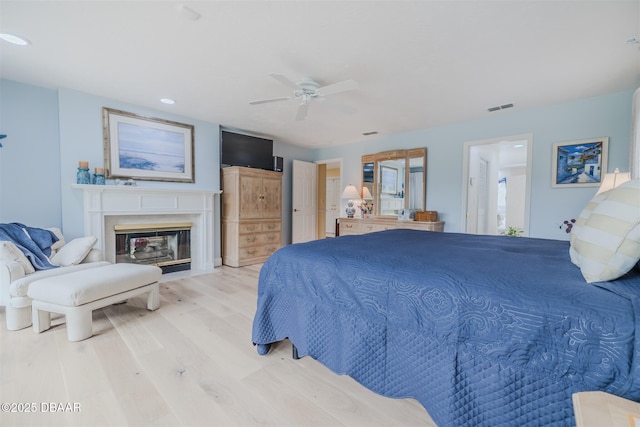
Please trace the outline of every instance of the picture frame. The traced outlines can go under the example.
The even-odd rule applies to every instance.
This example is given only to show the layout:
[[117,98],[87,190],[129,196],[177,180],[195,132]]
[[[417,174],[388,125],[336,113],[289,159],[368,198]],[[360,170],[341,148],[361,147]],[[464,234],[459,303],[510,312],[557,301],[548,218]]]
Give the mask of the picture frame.
[[552,187],[557,188],[586,187],[595,187],[600,186],[603,178],[607,171],[608,151],[608,137],[600,137],[573,141],[554,143],[552,155]]
[[104,148],[105,178],[124,178],[138,180],[181,182],[191,183],[195,182],[194,166],[194,126],[163,119],[140,116],[135,114],[109,108],[103,107],[103,126]]
[[398,170],[394,168],[386,166],[381,166],[381,192],[384,194],[397,194]]

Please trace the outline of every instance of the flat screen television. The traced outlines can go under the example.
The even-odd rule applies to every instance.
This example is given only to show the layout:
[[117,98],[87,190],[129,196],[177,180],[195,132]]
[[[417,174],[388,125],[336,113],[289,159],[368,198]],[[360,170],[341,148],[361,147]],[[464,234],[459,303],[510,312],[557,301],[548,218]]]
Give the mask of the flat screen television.
[[272,140],[231,132],[222,130],[221,133],[221,165],[240,166],[270,170],[273,170],[273,142]]

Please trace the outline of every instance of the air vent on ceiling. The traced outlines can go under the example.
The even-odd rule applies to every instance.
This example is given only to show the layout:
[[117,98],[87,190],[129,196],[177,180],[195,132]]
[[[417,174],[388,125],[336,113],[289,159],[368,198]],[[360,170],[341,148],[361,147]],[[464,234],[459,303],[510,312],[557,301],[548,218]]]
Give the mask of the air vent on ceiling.
[[363,132],[362,135],[367,136],[378,134],[378,132],[376,131],[371,131],[369,132]]
[[489,107],[487,110],[490,112],[492,112],[510,108],[514,107],[514,105],[513,103],[509,103],[509,104],[500,105],[500,106]]

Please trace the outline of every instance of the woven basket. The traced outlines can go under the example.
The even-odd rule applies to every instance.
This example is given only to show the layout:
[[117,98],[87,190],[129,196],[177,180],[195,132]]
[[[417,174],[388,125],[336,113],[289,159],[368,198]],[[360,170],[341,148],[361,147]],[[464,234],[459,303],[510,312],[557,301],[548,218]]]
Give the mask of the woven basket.
[[415,213],[415,220],[418,221],[433,222],[437,222],[438,220],[438,212],[436,211],[418,211],[416,212]]

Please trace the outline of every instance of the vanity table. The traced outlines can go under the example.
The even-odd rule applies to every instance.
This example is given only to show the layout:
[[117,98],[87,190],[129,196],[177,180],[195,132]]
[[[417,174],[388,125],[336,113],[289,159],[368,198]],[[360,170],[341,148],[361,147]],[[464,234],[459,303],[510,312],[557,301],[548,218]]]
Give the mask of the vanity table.
[[431,222],[423,221],[402,221],[392,218],[339,218],[339,223],[338,232],[340,236],[349,235],[356,235],[392,229],[409,229],[442,232],[444,227],[444,221]]
[[426,176],[426,148],[415,148],[404,150],[400,149],[364,155],[362,157],[362,187],[366,187],[372,196],[370,212],[378,217],[397,217],[399,212],[404,209],[425,210]]
[[[437,221],[437,211],[425,211],[427,153],[424,147],[404,150],[400,149],[364,155],[362,157],[362,187],[367,188],[372,196],[372,205],[366,204],[367,215],[373,213],[372,217],[356,218],[338,218],[337,235],[356,235],[392,229],[407,229],[442,232],[444,228],[444,221]],[[397,217],[406,210],[426,213],[431,212],[435,213],[435,217],[418,218],[421,219],[436,219],[436,221],[399,220]]]

